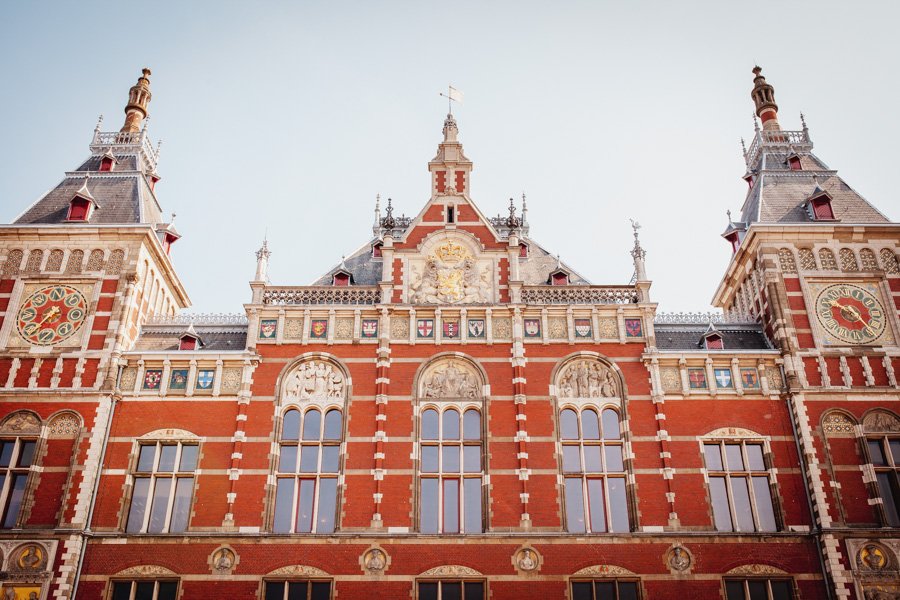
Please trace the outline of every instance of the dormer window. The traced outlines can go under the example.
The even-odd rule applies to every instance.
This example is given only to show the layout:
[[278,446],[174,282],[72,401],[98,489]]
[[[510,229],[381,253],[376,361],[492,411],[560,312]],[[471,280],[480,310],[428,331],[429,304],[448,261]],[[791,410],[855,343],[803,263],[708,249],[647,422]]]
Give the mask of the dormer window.
[[159,175],[154,171],[148,175],[149,182],[149,186],[151,191],[155,191],[155,186],[157,182],[161,179]]
[[80,197],[76,197],[71,200],[66,220],[69,221],[88,221],[92,212],[93,206],[93,201]]
[[789,166],[790,170],[795,171],[802,170],[800,158],[795,154],[788,156],[787,163]]
[[519,258],[527,258],[528,256],[528,246],[525,242],[520,242],[519,247]]
[[167,255],[170,254],[171,246],[181,237],[168,231],[164,232],[161,232],[160,239],[163,248]]
[[333,286],[349,286],[351,277],[349,273],[342,271],[333,274]]
[[747,182],[748,186],[748,187],[752,188],[754,183],[754,177],[752,173],[748,171],[743,177],[743,179]]
[[731,245],[733,253],[735,253],[738,251],[741,242],[739,232],[735,231],[725,237],[726,239]]
[[835,219],[833,210],[831,204],[831,198],[827,196],[812,199],[810,202],[812,208],[813,218],[816,220],[833,220]]
[[724,342],[722,336],[718,333],[707,333],[704,338],[704,347],[709,350],[724,350]]
[[198,343],[197,338],[189,335],[185,335],[180,338],[179,350],[188,351],[192,351],[197,349]]
[[382,251],[383,245],[381,242],[377,242],[372,245],[372,258],[382,258]]
[[108,149],[101,159],[98,171],[102,172],[108,172],[113,170],[113,168],[117,161],[115,157],[112,153],[111,149]]
[[561,270],[557,270],[551,274],[550,279],[550,284],[556,286],[569,285],[569,275],[567,271]]

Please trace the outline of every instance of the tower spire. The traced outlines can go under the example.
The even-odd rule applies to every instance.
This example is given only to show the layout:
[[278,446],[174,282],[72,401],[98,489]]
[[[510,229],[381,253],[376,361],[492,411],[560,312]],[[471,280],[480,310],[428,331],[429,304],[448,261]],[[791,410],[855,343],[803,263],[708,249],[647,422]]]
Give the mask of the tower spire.
[[267,282],[268,262],[270,255],[271,257],[271,252],[268,248],[267,240],[267,236],[265,236],[262,245],[256,253],[257,265],[254,281]]
[[134,133],[141,131],[142,122],[148,115],[148,105],[151,99],[149,75],[151,75],[150,69],[145,67],[142,71],[142,76],[138,79],[136,84],[130,88],[128,103],[124,109],[126,116],[124,124],[120,131]]
[[762,122],[764,130],[769,131],[773,130],[777,131],[781,129],[777,119],[778,106],[775,102],[773,86],[767,83],[765,77],[761,74],[762,68],[756,65],[753,69],[754,76],[754,87],[751,93],[751,97],[755,104],[756,110],[756,114]]

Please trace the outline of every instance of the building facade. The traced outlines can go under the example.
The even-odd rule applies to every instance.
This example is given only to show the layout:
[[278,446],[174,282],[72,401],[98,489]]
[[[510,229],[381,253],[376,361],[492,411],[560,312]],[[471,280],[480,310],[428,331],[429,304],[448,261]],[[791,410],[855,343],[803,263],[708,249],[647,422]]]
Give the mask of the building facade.
[[168,255],[180,235],[164,215],[156,191],[158,154],[144,128],[151,95],[148,69],[131,89],[121,131],[94,130],[88,159],[0,232],[0,581],[4,600],[71,598],[114,600],[404,598],[424,600],[532,599],[813,598],[900,599],[900,384],[898,227],[815,156],[808,129],[782,130],[772,89],[757,67],[752,95],[760,122],[746,156],[748,190],[742,213],[723,233],[734,255],[713,298],[722,314],[658,314],[635,227],[633,280],[625,285],[594,285],[531,238],[525,199],[506,216],[484,216],[470,194],[473,163],[465,156],[454,117],[448,114],[431,172],[429,199],[414,218],[397,217],[389,199],[363,245],[309,286],[272,285],[266,275],[271,254],[264,242],[242,314],[188,315],[189,297]]

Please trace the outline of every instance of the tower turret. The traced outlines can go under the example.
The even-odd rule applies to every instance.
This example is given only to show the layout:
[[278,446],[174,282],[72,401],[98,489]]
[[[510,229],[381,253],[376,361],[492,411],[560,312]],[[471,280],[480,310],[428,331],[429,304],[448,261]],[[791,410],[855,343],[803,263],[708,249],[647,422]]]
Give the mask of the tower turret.
[[762,122],[764,130],[779,130],[781,129],[777,119],[778,106],[775,102],[774,93],[774,87],[766,82],[765,78],[761,73],[761,68],[755,65],[753,72],[755,76],[754,81],[754,87],[751,93],[756,109],[756,113]]
[[152,74],[149,68],[144,68],[141,76],[135,85],[130,88],[128,103],[125,108],[126,117],[121,132],[136,132],[140,131],[142,122],[148,115],[148,105],[151,99],[149,76]]

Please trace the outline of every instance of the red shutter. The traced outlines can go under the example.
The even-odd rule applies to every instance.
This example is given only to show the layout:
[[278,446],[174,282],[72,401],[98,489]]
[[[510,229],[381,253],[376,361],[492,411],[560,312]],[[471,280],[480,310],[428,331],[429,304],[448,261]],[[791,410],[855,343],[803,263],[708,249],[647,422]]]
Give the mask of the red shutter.
[[88,200],[81,198],[76,198],[71,201],[67,220],[74,221],[87,221],[90,203]]
[[373,258],[381,258],[382,256],[382,244],[378,243],[377,243],[373,245],[372,250],[372,254]]
[[338,286],[349,286],[350,282],[350,278],[347,274],[343,273],[339,273],[334,275],[333,280],[333,285]]
[[528,246],[524,243],[520,243],[519,246],[519,257],[522,258],[527,258],[528,256]]
[[99,169],[100,172],[107,172],[112,170],[113,163],[113,159],[107,157],[103,157],[101,161]]
[[195,350],[197,341],[194,337],[186,336],[180,339],[179,350]]
[[789,165],[791,170],[802,170],[801,163],[799,157],[793,156],[788,159]]
[[724,345],[723,340],[720,336],[716,335],[711,335],[706,338],[706,348],[720,350],[724,349]]
[[552,285],[568,285],[568,275],[564,273],[555,273],[552,277]]
[[816,220],[834,220],[834,214],[832,209],[830,200],[826,199],[822,199],[818,200],[814,200],[813,203],[814,215]]

